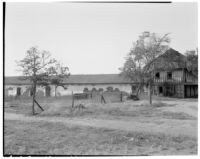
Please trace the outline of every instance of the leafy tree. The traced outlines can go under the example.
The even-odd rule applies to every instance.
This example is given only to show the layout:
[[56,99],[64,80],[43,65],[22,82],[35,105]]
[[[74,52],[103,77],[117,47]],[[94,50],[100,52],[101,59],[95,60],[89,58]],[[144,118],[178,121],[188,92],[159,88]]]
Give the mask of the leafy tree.
[[51,57],[50,53],[47,51],[41,51],[36,47],[31,47],[26,53],[24,58],[22,60],[18,61],[17,60],[17,65],[21,68],[20,70],[23,74],[25,76],[20,79],[25,80],[30,80],[32,84],[32,94],[33,92],[32,101],[32,113],[35,114],[35,110],[34,107],[35,103],[43,110],[41,106],[38,103],[35,98],[36,92],[36,87],[37,85],[41,85],[43,86],[48,85],[49,80],[48,69],[50,67],[54,64],[55,64],[56,60],[52,58]]
[[55,66],[50,67],[47,72],[48,72],[48,73],[50,76],[50,84],[54,85],[55,87],[55,98],[57,95],[57,87],[60,86],[64,88],[65,90],[66,88],[63,82],[64,80],[65,79],[69,77],[70,76],[69,69],[69,68],[64,66],[61,64],[57,62],[55,65]]
[[[138,96],[139,91],[145,83],[149,83],[149,99],[151,105],[152,103],[152,99],[151,95],[152,89],[152,84],[154,75],[154,71],[157,67],[152,63],[157,57],[162,54],[168,49],[168,45],[171,39],[167,36],[170,34],[166,34],[162,36],[161,36],[155,33],[145,32],[143,32],[135,43],[133,43],[133,46],[127,56],[124,65],[120,70],[121,70],[121,74],[126,75],[124,76],[130,79],[130,80],[135,82],[138,83],[137,91],[136,92],[136,96]],[[151,63],[153,64],[153,69],[149,69],[152,68],[147,66],[151,64]]]
[[198,49],[194,50],[188,51],[187,50],[185,54],[186,58],[186,64],[187,70],[191,72],[195,77],[198,77]]

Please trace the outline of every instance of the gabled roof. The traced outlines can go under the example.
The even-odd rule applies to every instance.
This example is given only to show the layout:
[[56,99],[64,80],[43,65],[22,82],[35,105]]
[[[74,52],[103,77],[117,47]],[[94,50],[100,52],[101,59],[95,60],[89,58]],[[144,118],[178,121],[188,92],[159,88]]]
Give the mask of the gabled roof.
[[[87,74],[85,75],[70,75],[69,78],[64,79],[64,83],[67,84],[126,84],[133,83],[130,80],[121,75],[117,74]],[[21,81],[20,76],[13,76],[11,77],[5,77],[5,81],[4,79],[5,84],[24,84],[31,84],[29,80],[22,80]]]
[[149,67],[149,70],[171,70],[175,69],[186,68],[186,57],[182,54],[175,50],[171,48],[170,49],[166,51],[166,52],[155,59],[150,63],[146,66],[144,67]]

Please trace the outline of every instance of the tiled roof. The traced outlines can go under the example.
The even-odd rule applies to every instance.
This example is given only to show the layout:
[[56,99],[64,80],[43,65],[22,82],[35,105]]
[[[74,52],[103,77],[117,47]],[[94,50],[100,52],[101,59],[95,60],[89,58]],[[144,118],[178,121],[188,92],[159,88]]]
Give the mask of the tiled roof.
[[[85,75],[70,75],[68,79],[67,77],[64,81],[64,83],[69,84],[121,84],[132,83],[131,81],[121,75],[117,74],[87,74]],[[13,76],[11,77],[5,77],[5,81],[4,79],[5,84],[30,84],[30,81],[26,80],[22,80],[21,81],[20,76]]]

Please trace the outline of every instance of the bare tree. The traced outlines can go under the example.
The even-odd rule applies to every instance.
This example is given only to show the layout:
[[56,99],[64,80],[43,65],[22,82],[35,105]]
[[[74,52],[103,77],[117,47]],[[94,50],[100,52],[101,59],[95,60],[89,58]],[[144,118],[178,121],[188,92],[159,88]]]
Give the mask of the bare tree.
[[120,69],[122,74],[123,74],[130,79],[135,82],[138,83],[138,87],[136,93],[137,97],[139,91],[145,83],[148,83],[149,87],[149,101],[151,105],[152,103],[152,86],[154,74],[154,69],[155,71],[156,66],[153,65],[153,69],[151,69],[147,66],[151,63],[160,55],[164,53],[168,48],[168,45],[171,39],[167,36],[170,34],[166,34],[162,36],[155,34],[157,33],[143,32],[139,37],[137,41],[133,44],[133,46],[129,52],[123,67],[121,68]]
[[33,92],[32,99],[32,114],[35,114],[34,104],[36,103],[39,107],[43,110],[41,106],[38,103],[35,98],[36,92],[36,86],[39,85],[47,85],[49,78],[48,72],[48,68],[55,64],[56,60],[52,58],[51,57],[50,53],[47,51],[39,51],[37,47],[32,47],[28,50],[27,51],[25,57],[21,60],[17,62],[18,66],[20,67],[24,77],[20,79],[25,80],[30,80],[32,84],[32,94]]

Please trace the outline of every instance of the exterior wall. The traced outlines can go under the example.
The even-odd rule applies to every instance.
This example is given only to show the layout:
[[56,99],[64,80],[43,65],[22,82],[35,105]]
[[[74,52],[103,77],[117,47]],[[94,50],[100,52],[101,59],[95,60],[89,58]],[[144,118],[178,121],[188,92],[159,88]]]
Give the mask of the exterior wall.
[[26,90],[28,90],[30,87],[30,85],[5,85],[5,89],[4,87],[5,91],[6,92],[8,92],[4,94],[7,96],[16,96],[17,92],[17,89],[18,87],[21,88],[21,95],[25,94]]
[[[182,84],[173,84],[167,85],[161,84],[159,85],[155,85],[154,88],[154,94],[157,95],[162,96],[175,97],[180,98],[184,98],[184,85]],[[162,92],[160,92],[160,89],[162,89]]]
[[[172,73],[172,79],[167,79],[167,72],[169,71],[162,71],[158,73],[160,73],[160,77],[159,79],[155,77],[154,81],[155,85],[154,88],[154,92],[156,95],[167,96],[183,98],[188,97],[197,97],[198,95],[198,90],[197,92],[198,87],[198,83],[197,85],[198,79],[195,77],[185,69],[186,70],[180,69],[178,70],[173,70]],[[163,92],[164,93],[160,93],[160,87]],[[186,85],[188,86],[185,86]]]
[[[107,87],[113,87],[113,89],[117,88],[121,91],[128,92],[126,93],[131,93],[131,85],[129,84],[102,84],[90,85],[92,84],[88,85],[87,84],[81,85],[82,84],[78,85],[66,85],[67,89],[63,89],[65,88],[59,86],[57,89],[57,93],[58,97],[60,94],[60,96],[67,95],[71,95],[73,90],[73,93],[83,93],[84,88],[88,88],[88,90],[93,90],[91,89],[96,88],[98,90],[99,88],[103,88],[104,91],[108,90],[107,89]],[[55,86],[51,86],[51,96],[55,96]]]
[[167,79],[167,72],[171,72],[169,71],[160,71],[159,74],[160,72],[160,77],[159,79],[155,78],[154,79],[155,82],[178,82],[193,83],[198,83],[198,79],[193,76],[192,74],[185,70],[184,72],[181,68],[181,70],[173,70],[172,73],[172,77],[171,81],[170,79]]
[[198,79],[191,75],[191,72],[190,74],[187,70],[185,73],[186,81],[184,82],[189,83],[198,83]]
[[198,85],[196,84],[197,85],[193,84],[195,85],[185,85],[184,90],[185,88],[185,98],[197,98],[198,96]]
[[160,78],[154,78],[154,82],[158,82],[156,83],[161,82],[182,82],[184,80],[183,76],[184,78],[183,74],[183,70],[176,70],[172,71],[172,79],[167,79],[167,73],[171,71],[162,71],[158,72],[160,73]]
[[[32,85],[5,85],[4,89],[5,93],[5,96],[16,96],[17,92],[17,88],[21,88],[21,95],[24,96],[30,96],[31,86]],[[38,86],[37,85],[36,92],[36,96],[43,96],[45,95],[45,91],[44,87]]]
[[[126,93],[131,93],[131,85],[129,84],[105,84],[89,85],[85,84],[87,85],[66,85],[67,89],[63,89],[65,88],[58,86],[56,92],[57,92],[57,96],[70,95],[72,94],[72,90],[74,94],[75,93],[82,93],[84,89],[84,88],[88,88],[88,90],[92,90],[92,88],[96,88],[98,90],[99,88],[103,88],[104,91],[108,89],[105,88],[109,87],[113,87],[113,89],[117,88],[121,91],[128,92]],[[32,85],[5,85],[4,92],[5,92],[5,96],[16,96],[18,87],[21,88],[21,95],[24,96],[30,96],[31,86]],[[46,95],[46,91],[45,87],[37,86],[36,91],[36,96],[44,96]],[[50,92],[51,96],[55,96],[55,87],[56,86],[52,85],[50,87]]]

